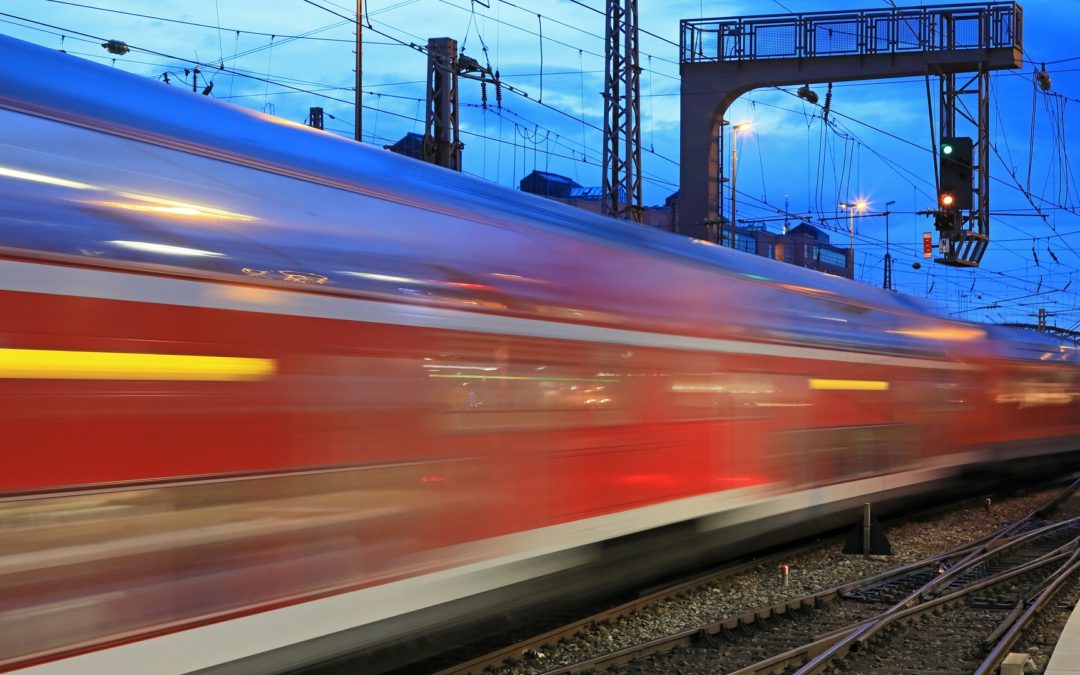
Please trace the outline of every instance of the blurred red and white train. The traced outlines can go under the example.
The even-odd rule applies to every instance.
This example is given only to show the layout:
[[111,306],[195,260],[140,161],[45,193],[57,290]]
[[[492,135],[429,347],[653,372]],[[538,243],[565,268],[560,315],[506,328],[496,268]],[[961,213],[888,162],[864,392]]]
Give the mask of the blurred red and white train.
[[600,217],[14,40],[0,37],[0,423],[3,435],[0,499],[0,668],[80,673],[279,669],[439,627],[446,629],[584,585],[648,574],[707,550],[735,552],[786,532],[819,530],[864,501],[883,503],[953,487],[969,469],[1071,461],[1080,444],[1080,375],[1075,350],[1043,338],[941,319],[908,298],[734,251]]

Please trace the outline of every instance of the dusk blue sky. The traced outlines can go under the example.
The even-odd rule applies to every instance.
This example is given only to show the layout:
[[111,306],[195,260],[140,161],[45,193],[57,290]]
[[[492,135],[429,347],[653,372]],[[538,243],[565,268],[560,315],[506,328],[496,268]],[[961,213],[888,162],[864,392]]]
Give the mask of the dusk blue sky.
[[[784,207],[828,228],[835,244],[848,245],[847,223],[835,204],[864,196],[875,214],[892,200],[890,226],[895,284],[901,292],[932,299],[945,312],[968,320],[1033,322],[1039,306],[1051,312],[1050,322],[1066,328],[1080,321],[1080,181],[1070,160],[1080,100],[1080,49],[1074,32],[1080,17],[1080,0],[1024,1],[1025,68],[996,74],[992,78],[992,219],[990,248],[979,270],[946,268],[921,259],[921,232],[932,230],[931,220],[915,213],[935,205],[925,82],[922,78],[834,84],[830,125],[823,124],[820,107],[806,104],[787,90],[762,89],[740,97],[728,118],[753,121],[754,129],[739,146],[739,218],[775,218]],[[504,81],[530,95],[505,92],[501,111],[489,86],[489,108],[481,108],[479,83],[461,81],[464,171],[513,188],[533,168],[561,173],[588,187],[601,184],[604,0],[366,0],[365,9],[373,29],[364,34],[364,140],[385,146],[408,132],[423,132],[426,56],[403,43],[425,44],[429,37],[455,37],[469,55],[499,71]],[[352,16],[356,5],[346,0],[4,0],[0,7],[0,32],[157,79],[168,73],[173,86],[191,86],[183,71],[198,62],[213,80],[213,97],[298,121],[306,120],[309,106],[323,106],[329,131],[353,136],[353,24],[332,13]],[[889,7],[887,0],[771,0],[724,2],[639,0],[641,34],[643,171],[646,204],[659,204],[677,188],[679,143],[679,19],[771,13]],[[859,220],[855,243],[857,280],[881,285],[886,219],[870,214]],[[1044,62],[1054,83],[1050,95],[1035,91],[1032,72]],[[124,56],[112,56],[99,45],[104,38],[126,41],[133,50]],[[824,102],[826,83],[810,83]]]

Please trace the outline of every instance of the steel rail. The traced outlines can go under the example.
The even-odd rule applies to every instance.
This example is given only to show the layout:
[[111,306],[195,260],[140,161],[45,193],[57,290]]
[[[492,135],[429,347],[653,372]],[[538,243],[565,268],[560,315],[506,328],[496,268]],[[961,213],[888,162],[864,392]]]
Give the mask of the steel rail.
[[481,673],[490,668],[496,668],[549,644],[571,637],[600,625],[607,624],[656,604],[765,564],[770,564],[831,545],[843,538],[838,535],[766,556],[728,565],[646,594],[620,605],[475,658],[469,661],[437,671],[432,675],[467,675],[473,673]]
[[[861,624],[853,629],[851,633],[836,642],[828,649],[806,662],[794,675],[818,675],[832,666],[836,660],[843,657],[858,644],[863,645],[893,623],[909,620],[922,614],[956,602],[975,592],[1000,584],[1013,578],[1036,570],[1055,562],[1071,557],[1068,553],[1062,552],[1049,557],[1044,557],[998,574],[971,585],[935,599],[897,612],[890,611],[873,620]],[[763,671],[743,669],[732,675],[743,675],[750,672],[758,673]]]
[[[1080,568],[1080,562],[1076,562],[1078,554],[1074,554],[1048,586],[1043,589],[1020,616],[1015,618],[1016,611],[1009,616],[1014,620],[1004,622],[986,642],[990,642],[992,637],[996,639],[987,656],[976,670],[974,675],[990,675],[996,672],[1023,631],[1033,620],[1037,614],[1049,604],[1065,584]],[[1023,609],[1023,604],[1019,604],[1017,610]],[[997,637],[999,630],[1003,634]]]
[[[962,571],[983,562],[993,556],[1061,528],[1064,524],[1055,524],[1031,531],[1013,539],[1008,538],[1025,524],[1044,515],[1059,505],[1080,487],[1080,480],[1076,480],[1052,498],[1023,517],[986,536],[912,563],[835,587],[734,615],[583,661],[548,671],[544,675],[557,675],[601,670],[626,664],[642,656],[670,651],[674,647],[715,640],[717,635],[804,609],[809,609],[859,591],[872,588],[936,567],[943,562],[951,563],[949,583]],[[611,622],[657,603],[760,565],[778,561],[830,544],[835,538],[707,573],[672,587],[662,589],[611,609],[443,670],[434,675],[464,675],[502,666],[544,646],[578,634],[599,625]],[[924,591],[935,587],[939,575],[890,609],[866,620],[831,632],[806,645],[761,662],[762,670],[754,670],[755,665],[738,673],[767,672],[785,662],[802,663],[826,651],[838,642],[849,638],[867,623],[882,620],[889,613],[910,609],[912,603],[903,604],[913,598],[919,599]],[[1062,551],[1060,547],[1028,564],[1042,561]]]

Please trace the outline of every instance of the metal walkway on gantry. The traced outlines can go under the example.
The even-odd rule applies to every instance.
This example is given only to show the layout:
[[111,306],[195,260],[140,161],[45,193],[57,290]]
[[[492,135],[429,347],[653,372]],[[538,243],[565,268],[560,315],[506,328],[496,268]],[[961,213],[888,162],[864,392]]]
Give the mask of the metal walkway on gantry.
[[726,109],[740,95],[755,88],[808,83],[890,78],[1016,68],[1022,65],[1022,8],[1015,2],[988,2],[930,6],[687,20],[681,21],[681,135],[679,232],[705,238],[708,220],[719,213],[719,161],[718,136]]

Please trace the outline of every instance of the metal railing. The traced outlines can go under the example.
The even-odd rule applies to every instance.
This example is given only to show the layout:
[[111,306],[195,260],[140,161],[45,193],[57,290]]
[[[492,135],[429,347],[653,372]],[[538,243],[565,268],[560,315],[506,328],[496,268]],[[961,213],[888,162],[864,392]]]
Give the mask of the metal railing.
[[814,13],[763,15],[735,18],[694,19],[681,21],[680,50],[682,63],[735,62],[761,59],[804,58],[827,56],[892,54],[920,52],[1022,48],[1022,9],[1018,3],[1009,1]]

